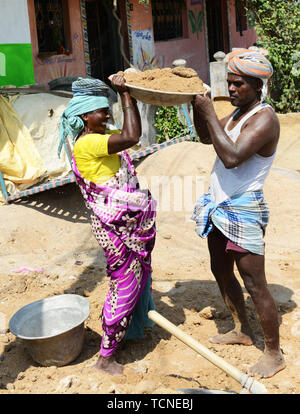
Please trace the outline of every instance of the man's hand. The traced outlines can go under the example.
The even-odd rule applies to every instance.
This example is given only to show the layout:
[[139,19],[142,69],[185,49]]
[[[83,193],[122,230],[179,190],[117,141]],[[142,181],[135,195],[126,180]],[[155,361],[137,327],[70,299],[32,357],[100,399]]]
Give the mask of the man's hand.
[[207,126],[207,121],[210,119],[217,118],[215,111],[210,98],[209,97],[209,90],[202,95],[195,95],[192,101],[194,125],[201,142],[204,144],[212,144],[210,133]]
[[204,92],[206,93],[203,95],[196,95],[191,102],[195,113],[201,118],[206,121],[212,116],[215,116],[215,111],[212,103],[209,97],[208,96],[208,92]]

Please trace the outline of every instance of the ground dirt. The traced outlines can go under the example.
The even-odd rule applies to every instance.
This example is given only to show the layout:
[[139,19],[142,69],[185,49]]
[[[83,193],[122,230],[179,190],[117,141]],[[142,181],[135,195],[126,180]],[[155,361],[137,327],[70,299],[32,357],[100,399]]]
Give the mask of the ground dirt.
[[[124,342],[117,354],[118,361],[125,365],[124,375],[111,376],[97,372],[93,368],[99,354],[102,330],[99,318],[108,286],[108,280],[105,274],[105,259],[92,234],[88,214],[76,184],[68,185],[19,200],[9,205],[0,207],[0,314],[2,331],[0,335],[0,394],[58,394],[62,393],[97,394],[179,394],[181,388],[228,390],[240,393],[242,388],[239,383],[158,325],[147,329],[142,340]],[[153,295],[157,311],[191,337],[243,373],[261,357],[263,349],[263,335],[251,300],[245,289],[244,292],[250,323],[256,335],[255,345],[247,347],[236,345],[222,346],[209,343],[209,337],[231,329],[232,323],[210,270],[207,242],[196,235],[193,222],[189,220],[197,192],[205,191],[215,155],[212,147],[193,142],[184,142],[163,149],[142,160],[137,167],[143,185],[150,184],[152,193],[159,201],[157,224],[157,239],[153,255]],[[268,379],[258,379],[267,389],[269,394],[300,394],[300,229],[300,172],[299,168],[300,146],[300,114],[280,115],[281,137],[274,165],[265,185],[265,194],[271,214],[266,236],[266,272],[270,290],[274,297],[279,310],[281,345],[287,368]],[[90,303],[90,315],[85,324],[85,340],[81,354],[75,361],[64,367],[43,367],[32,360],[20,339],[15,337],[8,329],[9,320],[17,310],[33,301],[65,293],[75,293],[86,297]],[[154,186],[158,176],[176,182],[177,194],[171,192],[169,200],[162,198],[167,192]],[[188,180],[182,188],[190,191],[182,197],[184,206],[177,199],[179,188],[184,179]],[[22,273],[15,272],[23,266],[36,269]],[[197,181],[199,190],[194,189]]]

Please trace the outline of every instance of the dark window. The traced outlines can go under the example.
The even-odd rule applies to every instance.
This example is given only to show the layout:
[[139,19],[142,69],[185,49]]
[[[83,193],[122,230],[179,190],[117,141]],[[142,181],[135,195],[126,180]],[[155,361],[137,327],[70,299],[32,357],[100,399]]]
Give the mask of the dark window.
[[236,18],[236,31],[241,33],[240,34],[241,36],[243,35],[242,32],[246,30],[247,30],[247,16],[246,12],[245,3],[243,0],[235,0]]
[[66,37],[68,26],[67,6],[63,0],[34,0],[37,32],[39,51],[39,55],[60,54],[69,53]]
[[120,39],[118,35],[118,22],[112,13],[113,7],[113,0],[99,1],[94,0],[86,2],[86,8],[87,28],[89,49],[91,69],[91,76],[102,80],[107,83],[108,76],[121,70],[123,70],[123,65],[120,47]]
[[185,0],[151,0],[152,9],[153,23],[154,37],[154,41],[164,41],[172,39],[180,38],[184,37],[185,33],[183,21],[185,8]]
[[229,44],[228,23],[227,0],[210,0],[206,2],[206,10],[207,32],[208,43],[209,53],[209,61],[212,62],[214,61],[214,54],[219,51],[223,51],[225,53],[229,53]]

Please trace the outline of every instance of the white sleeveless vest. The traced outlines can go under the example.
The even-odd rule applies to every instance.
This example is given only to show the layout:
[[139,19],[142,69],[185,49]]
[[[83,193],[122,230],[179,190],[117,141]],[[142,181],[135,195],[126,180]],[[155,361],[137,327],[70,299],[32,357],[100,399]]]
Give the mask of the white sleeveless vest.
[[[230,169],[226,169],[221,159],[217,156],[210,178],[210,191],[212,200],[218,204],[227,199],[235,195],[242,194],[249,191],[255,191],[262,190],[265,180],[269,172],[275,156],[275,152],[271,157],[265,157],[255,154],[235,168]],[[242,126],[250,117],[263,108],[271,106],[264,103],[257,106],[250,111],[232,130],[228,131],[228,127],[233,117],[233,115],[229,120],[224,128],[225,132],[234,143],[239,136]]]

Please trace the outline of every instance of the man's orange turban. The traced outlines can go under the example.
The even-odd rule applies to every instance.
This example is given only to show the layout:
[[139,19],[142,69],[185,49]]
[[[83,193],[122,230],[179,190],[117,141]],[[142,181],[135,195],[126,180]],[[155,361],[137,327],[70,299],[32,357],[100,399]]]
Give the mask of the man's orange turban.
[[239,48],[240,49],[235,49],[229,54],[228,59],[228,72],[231,73],[242,76],[247,76],[259,78],[263,80],[269,79],[273,73],[273,69],[271,64],[267,58],[260,53],[254,50],[249,49],[245,49]]

